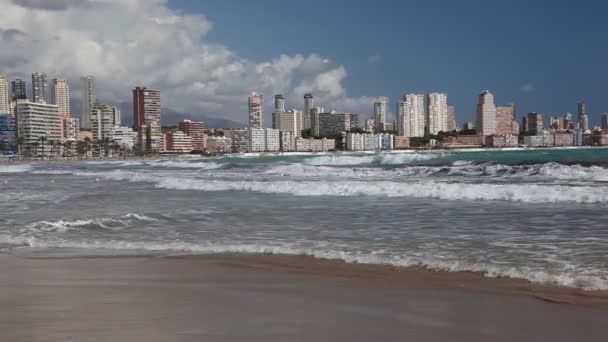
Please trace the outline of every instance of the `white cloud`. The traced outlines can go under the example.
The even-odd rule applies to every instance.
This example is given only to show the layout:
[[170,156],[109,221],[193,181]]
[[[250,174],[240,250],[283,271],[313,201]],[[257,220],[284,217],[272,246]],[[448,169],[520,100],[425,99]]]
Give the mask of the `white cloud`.
[[535,91],[536,89],[534,84],[530,82],[523,84],[520,88],[521,91],[527,93],[531,93]]
[[[109,102],[131,102],[131,88],[138,85],[161,89],[163,107],[190,114],[194,117],[201,114],[247,122],[246,97],[250,91],[263,92],[267,99],[267,113],[275,93],[285,94],[288,106],[301,107],[303,94],[312,92],[318,103],[329,109],[356,111],[364,115],[370,112],[374,97],[349,98],[343,83],[348,74],[344,67],[317,54],[281,55],[269,61],[254,61],[239,56],[225,46],[206,42],[204,38],[213,27],[213,23],[204,16],[185,14],[168,8],[165,0],[60,0],[51,2],[46,0],[0,0],[0,30],[3,47],[0,51],[0,72],[25,77],[35,71],[44,71],[51,77],[62,75],[71,81],[73,96],[80,96],[79,76],[88,74],[96,76],[98,97]],[[73,108],[73,112],[78,113],[80,108]]]

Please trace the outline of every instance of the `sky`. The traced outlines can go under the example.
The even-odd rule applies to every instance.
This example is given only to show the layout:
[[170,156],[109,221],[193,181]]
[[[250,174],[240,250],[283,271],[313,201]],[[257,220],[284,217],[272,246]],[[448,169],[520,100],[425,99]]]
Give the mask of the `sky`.
[[303,108],[303,93],[312,92],[318,104],[328,109],[359,112],[362,118],[370,116],[376,99],[387,97],[391,114],[399,98],[405,93],[439,91],[448,93],[448,103],[456,107],[458,123],[474,120],[477,96],[482,90],[489,89],[494,93],[497,104],[516,103],[519,116],[532,111],[561,115],[566,112],[576,113],[577,101],[586,101],[592,125],[598,124],[601,113],[608,112],[608,26],[606,22],[608,6],[601,1],[525,1],[431,0],[427,1],[291,0],[209,0],[203,1],[163,0],[0,0],[0,73],[28,79],[33,71],[46,71],[50,77],[63,76],[72,82],[72,96],[80,96],[78,77],[89,73],[97,78],[99,98],[110,103],[131,102],[131,87],[143,85],[161,90],[163,107],[195,117],[202,115],[229,119],[245,123],[247,119],[246,97],[251,90],[265,93],[265,121],[269,125],[273,94],[284,93],[288,108]]

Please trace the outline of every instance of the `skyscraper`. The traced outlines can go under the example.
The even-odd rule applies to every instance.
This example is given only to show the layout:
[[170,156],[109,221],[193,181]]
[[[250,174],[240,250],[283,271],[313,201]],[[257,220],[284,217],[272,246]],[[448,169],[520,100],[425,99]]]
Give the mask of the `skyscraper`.
[[416,137],[423,137],[425,132],[425,94],[415,94],[413,93],[404,95],[403,100],[398,103],[397,106],[398,125],[397,129],[399,136]]
[[249,121],[249,128],[263,128],[263,95],[259,93],[252,92],[248,99]]
[[12,94],[12,99],[15,100],[27,100],[26,81],[21,79],[16,79],[11,82]]
[[92,106],[96,103],[95,88],[95,78],[92,76],[82,76],[81,79],[83,87],[83,96],[81,116],[80,124],[82,129],[91,129],[91,114]]
[[533,112],[528,114],[528,133],[531,135],[539,135],[543,129],[543,117],[542,113]]
[[313,94],[305,94],[304,97],[304,102],[303,123],[303,129],[308,129],[312,127],[311,120],[311,111],[314,107],[314,99],[312,95]]
[[603,130],[608,130],[608,113],[604,113],[602,116],[602,122],[601,126]]
[[426,98],[426,126],[429,133],[435,135],[441,131],[446,132],[448,131],[448,117],[447,94],[443,93],[429,93]]
[[454,106],[448,106],[448,131],[451,131],[449,132],[456,130],[457,125],[456,124],[456,119],[455,117],[456,115]]
[[159,152],[162,148],[161,112],[161,104],[160,91],[149,89],[145,87],[136,87],[133,91],[133,107],[134,123],[133,128],[138,134],[138,142],[143,149],[147,152]]
[[32,101],[38,103],[50,103],[48,87],[47,80],[47,76],[45,73],[37,72],[32,74]]
[[283,95],[279,94],[276,94],[274,100],[274,111],[272,115],[272,128],[276,129],[280,129],[281,125],[282,113],[286,112],[285,111],[285,101]]
[[477,107],[477,124],[476,126],[478,135],[488,136],[496,134],[496,107],[494,103],[494,96],[489,90],[485,90],[479,95],[479,99]]
[[8,114],[10,113],[9,100],[9,95],[8,90],[9,90],[7,77],[4,75],[0,74],[0,113]]
[[586,110],[586,105],[584,101],[580,101],[579,103],[578,101],[578,117],[579,127],[584,131],[589,129],[589,125],[588,118]]
[[513,122],[514,108],[511,106],[496,106],[496,130],[495,135],[511,135],[513,131]]
[[374,102],[374,112],[375,126],[376,132],[382,132],[386,130],[386,121],[387,117],[386,116],[386,100],[382,100],[380,101]]
[[59,114],[63,116],[70,115],[70,111],[69,88],[68,82],[63,78],[55,78],[53,82],[53,104],[58,105]]

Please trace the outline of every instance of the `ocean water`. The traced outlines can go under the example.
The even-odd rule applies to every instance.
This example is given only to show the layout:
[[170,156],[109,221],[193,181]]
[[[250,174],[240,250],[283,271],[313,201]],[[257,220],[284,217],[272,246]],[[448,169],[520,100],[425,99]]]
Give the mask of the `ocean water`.
[[0,165],[0,250],[6,253],[63,249],[75,254],[124,253],[199,254],[229,252],[293,254],[343,260],[349,262],[425,267],[439,271],[476,271],[491,277],[508,277],[526,279],[532,282],[593,290],[608,289],[608,149],[583,149],[579,150],[547,150],[335,155],[257,156],[110,161],[37,162]]

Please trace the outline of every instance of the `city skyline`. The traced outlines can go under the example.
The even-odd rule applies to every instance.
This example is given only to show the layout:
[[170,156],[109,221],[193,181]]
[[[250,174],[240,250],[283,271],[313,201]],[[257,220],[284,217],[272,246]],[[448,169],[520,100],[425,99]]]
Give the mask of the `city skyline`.
[[[419,38],[409,35],[403,40],[411,51],[380,40],[377,48],[364,41],[359,48],[346,39],[347,49],[356,52],[348,56],[318,38],[327,24],[316,22],[305,30],[291,33],[309,37],[297,43],[286,37],[280,44],[258,45],[262,41],[272,41],[274,24],[270,22],[263,27],[252,27],[247,36],[257,34],[258,38],[235,41],[230,38],[234,29],[228,23],[235,17],[242,18],[247,11],[264,14],[246,2],[239,3],[242,10],[232,14],[220,2],[200,4],[180,1],[149,3],[134,1],[128,6],[118,1],[108,0],[100,10],[116,18],[116,27],[125,31],[95,28],[94,12],[96,3],[81,6],[67,4],[53,10],[45,9],[42,1],[17,2],[2,0],[3,43],[7,48],[0,52],[0,72],[28,81],[31,72],[42,71],[52,77],[61,75],[74,85],[71,90],[75,98],[82,98],[82,88],[76,86],[80,75],[96,75],[98,96],[104,102],[120,104],[129,102],[128,90],[140,84],[152,85],[167,95],[166,108],[196,118],[203,116],[230,119],[246,124],[241,115],[247,106],[240,99],[253,90],[267,95],[284,94],[286,102],[293,103],[307,93],[313,94],[317,103],[335,103],[332,109],[357,112],[364,116],[374,114],[371,104],[383,96],[388,98],[387,115],[395,119],[394,105],[405,93],[448,93],[461,123],[475,118],[476,102],[469,100],[483,89],[492,89],[498,103],[517,103],[517,116],[534,111],[557,115],[576,111],[576,101],[587,101],[589,121],[597,123],[608,104],[602,95],[601,82],[605,72],[597,60],[603,50],[590,43],[604,28],[589,31],[587,36],[559,35],[560,30],[549,31],[568,14],[564,4],[557,4],[546,10],[556,15],[550,20],[542,17],[531,25],[546,30],[534,33],[529,40],[516,40],[524,29],[504,24],[533,16],[546,7],[537,4],[528,6],[525,13],[517,13],[512,9],[492,11],[476,8],[473,1],[458,8],[444,1],[437,15],[455,24],[456,32],[445,32],[438,37],[436,32],[424,30]],[[471,57],[467,60],[447,40],[448,36],[472,48],[469,43],[490,19],[500,19],[502,32],[481,32],[487,50],[487,58]],[[69,33],[83,35],[83,44],[75,45],[73,41],[57,41],[54,55],[38,54],[33,37],[46,38],[58,24]],[[566,46],[578,46],[593,63],[577,63],[556,53]],[[165,41],[150,40],[145,48],[138,33],[141,29],[163,34]],[[549,44],[548,51],[541,55],[527,53],[526,48],[535,42]],[[480,20],[478,26],[458,24],[458,17],[469,12]],[[408,24],[401,28],[389,24],[384,33],[391,37],[407,29],[417,31]],[[334,14],[342,7],[338,4],[324,6],[322,17]],[[428,38],[440,38],[438,47],[419,46]],[[183,35],[191,48],[184,50],[174,37]],[[588,4],[576,7],[578,11],[591,12],[596,5]],[[136,19],[132,27],[128,27],[135,11],[150,20]],[[369,4],[352,11],[352,16],[359,17]],[[404,4],[385,2],[386,8],[403,8]],[[288,11],[295,5],[288,3],[276,10]],[[267,101],[264,110],[271,114],[273,104]],[[150,67],[144,67],[139,60],[150,60]],[[264,125],[270,126],[270,115],[266,115]],[[396,64],[393,58],[404,57],[402,63]],[[105,42],[114,44],[117,48],[110,50]],[[182,55],[172,55],[172,50],[183,51]],[[447,11],[453,11],[454,18],[446,17]],[[565,74],[560,71],[568,69],[577,71]],[[98,32],[93,35],[83,34],[91,30]],[[79,105],[71,110],[78,115]],[[383,19],[372,15],[373,22]],[[558,36],[561,40],[559,46],[554,41]],[[164,45],[153,52],[148,49]],[[422,54],[429,61],[419,60]],[[545,64],[541,57],[552,62]],[[353,35],[359,31],[353,27]]]

